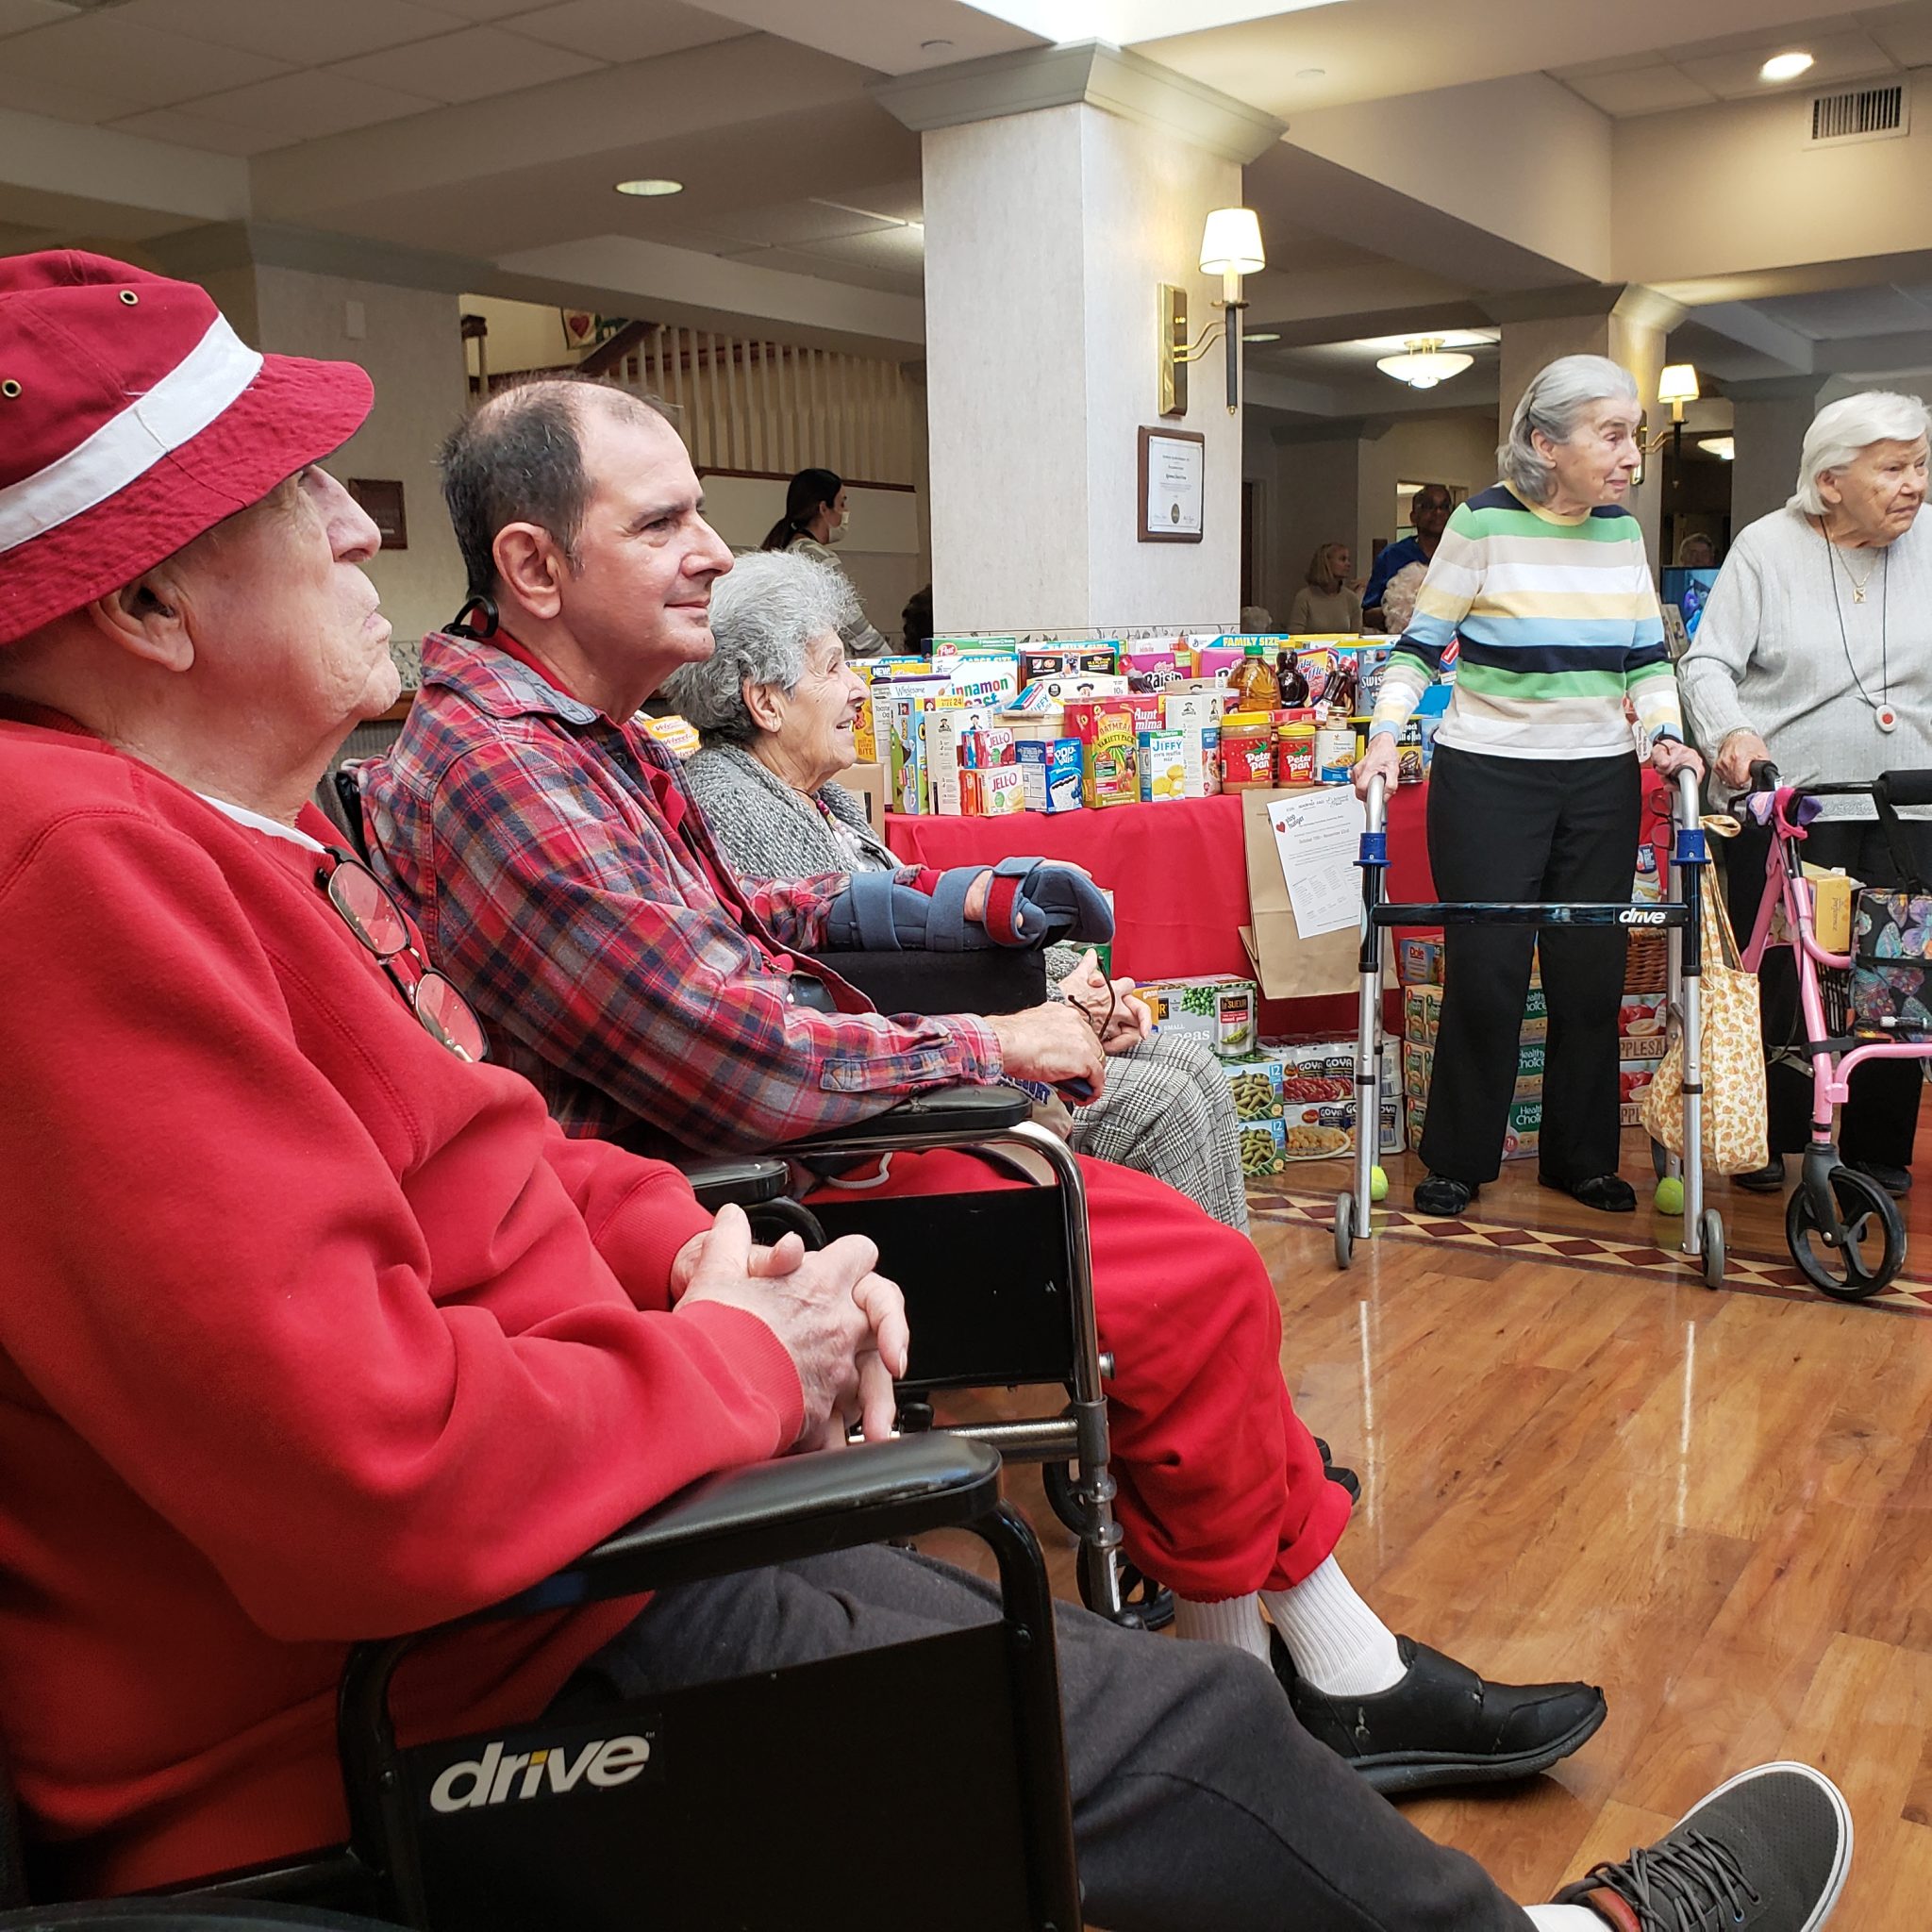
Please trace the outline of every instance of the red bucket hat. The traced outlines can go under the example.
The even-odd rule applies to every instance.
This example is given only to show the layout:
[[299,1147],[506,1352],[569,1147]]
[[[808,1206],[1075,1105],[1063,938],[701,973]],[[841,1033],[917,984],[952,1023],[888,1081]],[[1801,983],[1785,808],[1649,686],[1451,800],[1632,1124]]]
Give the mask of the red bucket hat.
[[221,521],[260,500],[288,476],[332,452],[360,426],[374,402],[370,378],[358,365],[259,354],[242,343],[204,290],[100,257],[62,250],[0,258],[0,646],[129,582]]

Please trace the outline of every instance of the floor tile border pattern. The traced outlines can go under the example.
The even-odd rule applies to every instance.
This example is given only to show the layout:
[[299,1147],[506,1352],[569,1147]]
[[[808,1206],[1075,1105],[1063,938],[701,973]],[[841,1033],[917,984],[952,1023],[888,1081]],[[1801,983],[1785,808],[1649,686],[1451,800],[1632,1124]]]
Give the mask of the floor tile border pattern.
[[[1468,1216],[1453,1220],[1435,1219],[1386,1202],[1374,1208],[1375,1238],[1418,1244],[1436,1244],[1597,1272],[1631,1273],[1679,1282],[1698,1280],[1694,1263],[1678,1250],[1658,1248],[1654,1242],[1510,1226]],[[1724,1291],[1790,1300],[1831,1302],[1806,1280],[1785,1252],[1773,1256],[1728,1249]],[[1250,1218],[1306,1225],[1332,1235],[1335,1194],[1274,1185],[1250,1193]],[[1932,1319],[1932,1283],[1903,1274],[1861,1306]]]

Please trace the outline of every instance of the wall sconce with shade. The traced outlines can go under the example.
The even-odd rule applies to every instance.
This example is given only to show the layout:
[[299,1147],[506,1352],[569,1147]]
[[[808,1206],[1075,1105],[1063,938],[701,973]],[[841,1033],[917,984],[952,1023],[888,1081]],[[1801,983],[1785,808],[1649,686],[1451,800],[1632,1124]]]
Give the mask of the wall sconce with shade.
[[1188,407],[1187,366],[1202,358],[1219,333],[1225,341],[1227,413],[1237,414],[1240,404],[1240,317],[1247,306],[1241,294],[1242,276],[1264,269],[1266,262],[1257,214],[1246,207],[1211,209],[1206,220],[1199,258],[1200,271],[1223,277],[1223,297],[1213,305],[1224,312],[1194,342],[1188,340],[1187,292],[1168,283],[1159,286],[1158,336],[1159,413],[1164,416],[1186,415]]
[[[1672,419],[1670,432],[1674,456],[1680,455],[1685,405],[1700,397],[1699,380],[1693,365],[1680,364],[1664,366],[1658,379],[1657,401],[1672,408]],[[1645,455],[1653,454],[1663,443],[1665,431],[1645,445]]]

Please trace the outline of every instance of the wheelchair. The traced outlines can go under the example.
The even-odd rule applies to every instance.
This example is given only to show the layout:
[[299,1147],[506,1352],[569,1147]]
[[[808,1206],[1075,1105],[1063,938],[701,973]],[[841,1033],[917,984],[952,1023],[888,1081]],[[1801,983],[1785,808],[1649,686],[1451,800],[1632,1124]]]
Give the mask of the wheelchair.
[[[1078,1541],[1077,1585],[1086,1607],[1127,1626],[1158,1625],[1172,1617],[1172,1596],[1144,1578],[1124,1586],[1104,1383],[1114,1366],[1099,1348],[1084,1185],[1075,1158],[1057,1135],[1030,1122],[1030,1103],[1011,1088],[955,1087],[917,1095],[874,1117],[747,1158],[679,1161],[705,1207],[739,1198],[762,1240],[796,1231],[810,1248],[845,1233],[863,1234],[878,1246],[880,1271],[903,1289],[912,1338],[912,1357],[899,1386],[901,1430],[910,1433],[933,1427],[932,1394],[950,1390],[1060,1386],[1067,1405],[1053,1416],[947,1425],[1016,1459],[1041,1463],[1048,1503]],[[881,1011],[1004,1013],[1039,1004],[1047,997],[1043,954],[996,947],[959,953],[825,952],[814,959],[866,994]],[[1052,1186],[879,1201],[816,1191],[808,1207],[791,1190],[787,1162],[809,1169],[941,1147],[1017,1157],[1029,1172],[1043,1165]],[[344,761],[319,791],[318,803],[366,861],[355,760]]]
[[[922,1924],[945,1932],[1077,1932],[1080,1921],[1050,1596],[1041,1555],[1024,1521],[999,1494],[999,1456],[982,1444],[939,1435],[786,1459],[701,1480],[531,1589],[468,1620],[353,1649],[340,1683],[336,1731],[351,1830],[346,1842],[266,1867],[208,1876],[164,1899],[34,1907],[35,1858],[9,1799],[0,1815],[0,1928],[99,1928],[103,1932],[277,1932],[280,1926],[369,1932],[369,1924],[458,1932],[791,1932],[830,1899],[849,1932],[900,1932],[912,1899]],[[1001,1579],[998,1621],[914,1641],[601,1707],[594,1715],[400,1746],[390,1717],[388,1690],[396,1668],[419,1644],[487,1620],[527,1616],[942,1528],[966,1528],[991,1547]],[[866,1724],[872,1712],[901,1720],[909,1709],[946,1728],[944,1750],[894,1748],[891,1724]],[[812,1776],[789,1774],[800,1740],[815,1740]]]

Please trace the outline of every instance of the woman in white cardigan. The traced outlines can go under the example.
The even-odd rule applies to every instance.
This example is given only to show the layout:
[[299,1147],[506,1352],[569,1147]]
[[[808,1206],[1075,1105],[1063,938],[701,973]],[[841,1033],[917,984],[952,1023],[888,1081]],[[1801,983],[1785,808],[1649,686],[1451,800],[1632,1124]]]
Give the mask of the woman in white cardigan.
[[[1821,409],[1805,438],[1796,491],[1786,506],[1748,525],[1735,540],[1677,675],[1690,725],[1714,762],[1719,797],[1747,787],[1753,762],[1770,759],[1787,783],[1870,780],[1884,771],[1932,768],[1932,524],[1919,518],[1927,491],[1929,412],[1916,396],[1865,391]],[[1896,1194],[1908,1190],[1922,1075],[1916,1060],[1872,1062],[1856,1071],[1839,1128],[1842,1158]],[[1770,1076],[1771,1165],[1738,1183],[1766,1192],[1783,1187],[1783,1158],[1808,1141],[1812,1088],[1808,1061],[1792,1044],[1801,1037],[1790,954],[1768,955],[1762,998]],[[1843,868],[1869,885],[1899,884],[1869,799],[1827,799],[1805,846],[1807,861]],[[1762,891],[1769,833],[1751,826],[1726,851],[1727,900],[1740,937],[1750,932]],[[1932,877],[1932,826],[1919,821],[1907,828],[1921,872]]]

